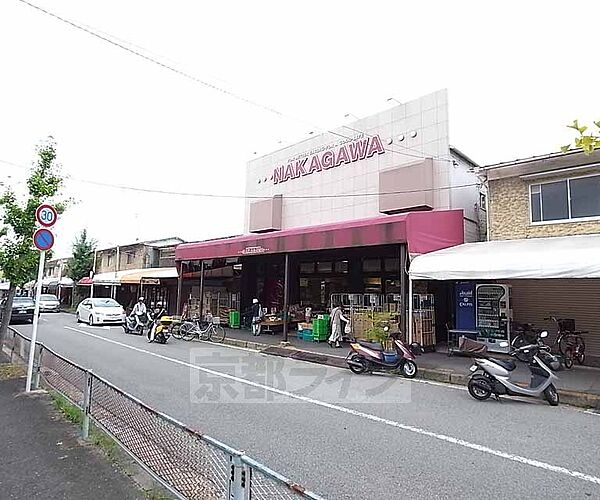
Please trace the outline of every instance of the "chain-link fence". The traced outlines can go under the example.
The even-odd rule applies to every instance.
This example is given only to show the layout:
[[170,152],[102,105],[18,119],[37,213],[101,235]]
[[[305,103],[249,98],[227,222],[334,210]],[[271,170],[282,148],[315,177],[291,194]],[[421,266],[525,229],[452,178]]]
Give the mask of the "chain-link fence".
[[[200,434],[174,419],[151,408],[143,402],[42,344],[37,343],[34,370],[34,386],[41,384],[58,392],[83,411],[82,432],[84,439],[88,438],[90,420],[113,439],[151,475],[177,498],[208,500],[224,499],[233,500],[291,499],[308,498],[321,500],[320,496],[307,490],[242,453],[208,436]],[[5,343],[13,361],[20,359],[26,361],[29,353],[30,340],[12,328]]]

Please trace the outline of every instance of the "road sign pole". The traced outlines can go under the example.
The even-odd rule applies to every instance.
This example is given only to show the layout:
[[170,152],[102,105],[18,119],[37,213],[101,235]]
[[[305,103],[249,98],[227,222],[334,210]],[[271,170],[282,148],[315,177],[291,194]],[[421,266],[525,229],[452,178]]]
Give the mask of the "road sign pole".
[[32,333],[29,356],[26,387],[26,392],[31,392],[32,381],[33,377],[33,369],[36,347],[37,334],[40,310],[40,302],[45,261],[45,251],[40,251],[39,266],[38,270],[36,294]]

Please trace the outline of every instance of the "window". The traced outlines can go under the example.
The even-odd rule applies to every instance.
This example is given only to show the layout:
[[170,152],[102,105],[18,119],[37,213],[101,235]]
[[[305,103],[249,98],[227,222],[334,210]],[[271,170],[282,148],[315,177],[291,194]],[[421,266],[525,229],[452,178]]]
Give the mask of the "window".
[[106,258],[107,263],[107,267],[110,267],[112,263],[112,255],[107,255]]
[[532,222],[541,222],[577,219],[591,217],[600,217],[600,175],[596,175],[550,182],[541,184],[530,185],[530,195],[531,217]]
[[133,256],[132,254],[128,252],[126,255],[126,260],[127,264],[132,264],[133,260]]
[[366,259],[364,260],[363,261],[363,272],[377,272],[381,271],[381,261],[378,259]]

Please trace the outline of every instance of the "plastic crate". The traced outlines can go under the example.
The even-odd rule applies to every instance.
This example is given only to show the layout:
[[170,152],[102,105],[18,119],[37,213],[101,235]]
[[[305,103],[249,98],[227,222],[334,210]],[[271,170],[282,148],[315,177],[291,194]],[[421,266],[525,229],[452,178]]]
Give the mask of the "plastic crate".
[[306,329],[301,333],[303,334],[302,337],[303,340],[312,340],[314,335],[313,330]]
[[240,328],[240,312],[235,310],[233,310],[229,312],[229,326],[232,328]]

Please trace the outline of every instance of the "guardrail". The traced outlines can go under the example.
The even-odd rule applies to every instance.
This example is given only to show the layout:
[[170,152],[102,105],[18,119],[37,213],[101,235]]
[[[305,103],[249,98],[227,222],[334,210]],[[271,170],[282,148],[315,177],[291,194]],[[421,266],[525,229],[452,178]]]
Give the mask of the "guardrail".
[[[85,440],[89,437],[90,421],[110,436],[157,481],[177,498],[205,500],[222,499],[235,500],[292,499],[307,498],[317,500],[325,499],[306,489],[237,450],[213,438],[198,432],[171,417],[152,408],[137,398],[37,341],[36,343],[33,385],[36,389],[42,384],[58,392],[83,411],[82,435]],[[17,359],[27,360],[31,346],[30,339],[11,328],[5,345],[10,351],[11,362]]]

